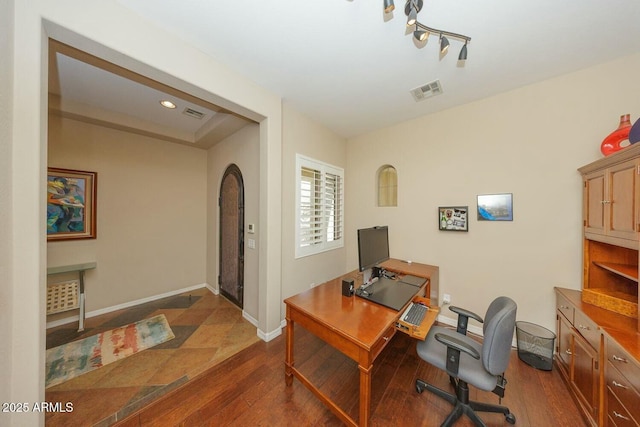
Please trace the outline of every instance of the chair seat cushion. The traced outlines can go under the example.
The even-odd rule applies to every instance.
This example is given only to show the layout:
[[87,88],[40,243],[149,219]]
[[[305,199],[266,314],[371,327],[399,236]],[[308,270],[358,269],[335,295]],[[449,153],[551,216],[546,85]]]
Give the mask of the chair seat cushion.
[[[466,343],[476,349],[481,356],[482,354],[482,344],[467,336],[458,333],[454,330],[440,326],[432,326],[424,341],[418,342],[417,347],[417,353],[423,360],[440,369],[446,371],[447,346],[435,339],[435,334],[440,333],[452,336]],[[491,374],[484,369],[481,358],[477,360],[461,350],[459,370],[457,377],[463,381],[485,391],[491,391],[496,387],[497,381],[497,377]]]

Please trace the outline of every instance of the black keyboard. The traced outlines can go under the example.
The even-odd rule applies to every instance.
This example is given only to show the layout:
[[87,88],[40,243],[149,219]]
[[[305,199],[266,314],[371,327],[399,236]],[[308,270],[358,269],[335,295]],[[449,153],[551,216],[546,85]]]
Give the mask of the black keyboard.
[[403,314],[402,321],[416,326],[420,325],[428,309],[425,305],[414,303],[412,303],[408,310]]

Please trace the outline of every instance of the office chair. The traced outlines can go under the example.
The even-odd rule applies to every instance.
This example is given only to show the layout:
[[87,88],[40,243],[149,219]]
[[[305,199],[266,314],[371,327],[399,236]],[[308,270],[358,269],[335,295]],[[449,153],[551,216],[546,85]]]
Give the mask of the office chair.
[[[504,374],[509,362],[514,331],[517,307],[516,303],[508,297],[498,297],[490,305],[486,312],[484,322],[481,317],[469,311],[455,307],[449,307],[459,315],[457,331],[433,325],[424,341],[417,343],[417,352],[420,358],[434,366],[448,373],[456,394],[449,393],[419,379],[416,382],[416,389],[420,394],[425,389],[453,404],[454,408],[442,424],[442,427],[452,426],[464,413],[478,426],[487,427],[475,411],[503,413],[509,424],[515,424],[516,419],[507,407],[469,400],[469,384],[482,390],[494,392],[501,399],[504,395],[505,379]],[[483,322],[484,341],[480,343],[465,335],[469,317]]]

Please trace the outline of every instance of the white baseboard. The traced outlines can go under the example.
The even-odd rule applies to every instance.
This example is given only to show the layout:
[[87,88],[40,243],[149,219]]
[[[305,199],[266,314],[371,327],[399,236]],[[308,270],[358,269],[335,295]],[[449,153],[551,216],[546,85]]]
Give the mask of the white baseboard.
[[283,329],[279,328],[275,330],[267,333],[266,333],[258,329],[258,335],[263,341],[268,342],[281,335],[282,334],[282,330]]
[[[87,312],[85,317],[89,318],[112,312],[118,310],[161,299],[167,297],[178,295],[187,292],[203,288],[206,288],[217,296],[219,292],[206,283],[202,284],[196,285],[165,293],[144,298],[105,308],[88,312]],[[69,317],[46,323],[46,329],[74,322],[78,322],[79,318],[78,314]]]

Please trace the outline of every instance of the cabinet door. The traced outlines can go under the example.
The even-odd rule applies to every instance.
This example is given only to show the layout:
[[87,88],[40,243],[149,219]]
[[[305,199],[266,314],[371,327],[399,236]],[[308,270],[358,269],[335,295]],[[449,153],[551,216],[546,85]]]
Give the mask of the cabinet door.
[[601,170],[588,174],[584,176],[584,207],[585,233],[601,234],[605,235],[605,201],[606,197],[605,192],[605,171]]
[[636,224],[636,196],[637,190],[636,185],[637,167],[638,163],[635,159],[610,168],[608,171],[608,188],[605,205],[609,212],[608,222],[606,225],[611,236],[634,240],[638,240],[638,236]]
[[569,371],[571,364],[571,359],[572,355],[571,350],[571,325],[561,313],[557,313],[557,354],[558,366],[562,375],[569,381]]
[[572,387],[581,404],[595,423],[598,419],[599,395],[599,377],[598,354],[581,335],[574,332],[572,335],[572,349],[573,361],[571,379]]

